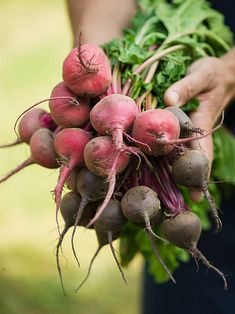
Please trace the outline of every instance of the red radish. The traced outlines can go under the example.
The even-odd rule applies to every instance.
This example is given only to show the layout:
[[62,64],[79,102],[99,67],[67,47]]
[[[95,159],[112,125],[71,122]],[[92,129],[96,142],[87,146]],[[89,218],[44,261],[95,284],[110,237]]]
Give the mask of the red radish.
[[47,129],[43,128],[37,130],[32,136],[30,141],[30,145],[31,155],[34,162],[44,167],[51,169],[58,168],[59,166],[57,159],[58,159],[58,156],[54,148],[54,136],[53,132]]
[[51,169],[60,167],[57,161],[58,157],[55,150],[53,141],[54,137],[53,132],[47,129],[43,128],[35,131],[30,140],[31,157],[18,166],[0,179],[0,184],[15,174],[26,167],[32,164],[37,164],[43,167]]
[[115,188],[116,180],[116,175],[124,171],[128,164],[131,157],[124,151],[117,151],[114,144],[112,142],[112,138],[109,136],[101,136],[93,139],[85,146],[84,153],[84,157],[85,163],[88,169],[96,175],[107,178],[109,185],[107,193],[103,202],[95,216],[90,222],[87,226],[94,224],[99,217],[111,198]]
[[44,110],[39,108],[33,108],[33,109],[25,113],[22,117],[19,122],[18,129],[18,139],[12,143],[9,144],[1,145],[0,148],[4,148],[14,146],[23,142],[29,144],[31,137],[35,131],[41,128],[46,128],[50,130],[54,131],[56,127],[56,125],[52,118],[50,114]]
[[91,123],[93,127],[99,134],[104,135],[108,134],[112,136],[115,146],[117,150],[123,148],[123,133],[130,131],[135,119],[139,112],[136,103],[129,97],[124,95],[118,94],[112,94],[105,97],[101,100],[93,107],[91,111],[90,116]]
[[108,58],[104,52],[99,46],[91,44],[85,44],[73,49],[68,55],[65,59],[63,65],[63,79],[67,87],[75,93],[80,96],[88,96],[95,97],[93,96],[103,95],[111,85],[112,80],[110,63]]
[[85,145],[92,139],[90,133],[78,128],[68,128],[62,130],[55,135],[54,143],[55,149],[57,153],[63,160],[64,164],[61,166],[59,178],[57,184],[55,188],[56,215],[56,221],[58,227],[58,211],[60,206],[61,196],[64,185],[72,170],[76,167],[82,164],[84,160],[83,154]]
[[[49,102],[49,106],[51,114],[55,122],[59,125],[66,128],[73,127],[81,127],[88,123],[89,119],[90,109],[89,100],[81,97],[77,97],[75,93],[70,90],[63,82],[58,83],[52,91],[51,95],[51,99]],[[72,101],[73,98],[78,101]],[[64,96],[64,99],[59,97]]]
[[[178,139],[180,134],[180,127],[179,122],[176,116],[171,112],[167,110],[163,109],[153,109],[142,112],[138,115],[134,122],[132,132],[134,138],[138,141],[137,144],[141,149],[143,151],[147,154],[156,156],[168,154],[174,147],[174,145],[166,145],[167,141],[170,140]],[[148,144],[146,145],[142,144],[140,143]]]

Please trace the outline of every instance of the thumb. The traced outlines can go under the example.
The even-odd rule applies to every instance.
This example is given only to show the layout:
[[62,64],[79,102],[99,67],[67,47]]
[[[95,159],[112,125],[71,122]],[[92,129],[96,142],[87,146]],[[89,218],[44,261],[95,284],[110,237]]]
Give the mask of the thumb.
[[167,106],[182,106],[190,100],[198,96],[202,92],[210,88],[211,84],[211,79],[208,79],[208,71],[204,67],[200,67],[194,66],[192,71],[185,77],[172,85],[166,90],[164,97],[164,101]]

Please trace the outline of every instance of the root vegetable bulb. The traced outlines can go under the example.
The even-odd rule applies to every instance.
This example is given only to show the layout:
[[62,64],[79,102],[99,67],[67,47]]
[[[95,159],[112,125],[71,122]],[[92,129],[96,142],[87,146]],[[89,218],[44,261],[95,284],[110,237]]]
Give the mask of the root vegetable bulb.
[[122,148],[123,144],[123,133],[130,131],[133,124],[139,112],[136,104],[133,99],[127,96],[119,94],[112,94],[105,97],[96,104],[92,109],[90,113],[90,117],[91,123],[93,127],[96,131],[102,135],[108,134],[112,136],[114,144],[117,150]]
[[[174,114],[168,110],[162,109],[151,109],[143,112],[139,114],[135,120],[133,125],[132,134],[137,143],[141,150],[147,154],[156,156],[165,155],[172,151],[175,146],[171,144],[167,144],[167,141],[175,140],[179,138],[180,132],[180,126],[178,118]],[[141,143],[147,144],[145,145]]]
[[78,48],[78,47],[73,49],[64,60],[62,73],[64,82],[65,82],[66,86],[79,96],[90,96],[92,97],[102,95],[107,91],[111,84],[112,80],[110,63],[108,58],[104,52],[99,46],[91,44],[85,44]]
[[[51,114],[55,122],[59,125],[65,128],[76,127],[83,127],[89,120],[90,111],[90,107],[89,100],[81,97],[77,97],[77,95],[68,88],[64,83],[65,82],[61,82],[56,85],[52,91],[51,95],[51,99],[49,102],[49,106]],[[55,99],[56,96],[59,99]],[[74,97],[74,101],[72,100]]]

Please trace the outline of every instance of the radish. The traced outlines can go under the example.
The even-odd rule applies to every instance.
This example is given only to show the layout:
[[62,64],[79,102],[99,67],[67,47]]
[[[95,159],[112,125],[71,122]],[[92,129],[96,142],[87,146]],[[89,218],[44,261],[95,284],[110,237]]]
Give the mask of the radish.
[[203,134],[203,130],[199,128],[195,128],[191,120],[188,116],[181,108],[174,106],[169,106],[171,107],[166,107],[165,109],[170,111],[171,112],[178,118],[180,125],[180,138],[186,138],[192,135],[192,133],[198,133],[202,135]]
[[[60,210],[62,216],[65,223],[64,229],[60,235],[56,248],[56,256],[57,268],[59,273],[61,285],[64,293],[65,295],[65,290],[63,284],[62,276],[59,259],[59,250],[62,244],[64,237],[69,229],[69,228],[73,226],[75,222],[75,218],[77,213],[77,208],[79,207],[81,200],[81,196],[75,192],[68,192],[68,193],[64,195],[61,201]],[[95,215],[96,205],[92,204],[86,207],[86,208],[78,224],[81,226],[85,226],[91,218]]]
[[[51,114],[55,122],[59,125],[65,128],[74,127],[82,127],[89,122],[90,107],[89,100],[81,97],[77,97],[75,93],[70,90],[64,83],[65,82],[61,82],[56,85],[51,94],[51,99],[49,102],[49,106]],[[77,101],[72,101],[73,97]],[[64,95],[64,98],[60,97]]]
[[[133,125],[132,134],[135,140],[138,141],[137,144],[141,149],[143,151],[147,154],[156,156],[168,154],[174,148],[173,144],[169,145],[166,144],[168,140],[178,139],[180,134],[180,127],[178,118],[174,114],[168,110],[162,109],[152,109],[143,112],[139,114],[135,120]],[[146,145],[141,144],[145,143]]]
[[30,145],[31,155],[34,162],[42,166],[43,167],[51,169],[58,168],[59,166],[57,159],[58,159],[58,156],[54,148],[54,136],[53,132],[47,129],[41,128],[36,131],[32,136],[30,141]]
[[92,97],[102,95],[107,91],[111,84],[112,80],[110,63],[108,58],[104,52],[99,46],[91,44],[84,44],[72,50],[65,59],[63,63],[63,68],[62,73],[64,82],[67,87],[75,93],[80,96],[88,96]]
[[99,217],[111,198],[115,188],[116,180],[116,175],[124,171],[128,164],[130,159],[130,157],[126,152],[122,151],[116,151],[115,145],[112,142],[112,138],[108,136],[100,136],[93,139],[85,146],[84,153],[84,157],[85,163],[87,167],[93,174],[106,178],[109,184],[109,187],[107,193],[103,202],[95,216],[90,222],[87,226],[94,224]]
[[80,204],[77,208],[72,236],[71,239],[72,247],[74,255],[78,263],[78,261],[74,246],[74,239],[76,228],[83,214],[83,212],[88,203],[91,202],[98,201],[105,197],[106,194],[108,189],[108,184],[105,179],[106,178],[100,177],[95,175],[86,168],[82,168],[79,172],[77,176],[77,190],[78,192],[81,196],[81,200]]
[[189,187],[193,187],[202,190],[209,204],[212,211],[212,216],[215,222],[217,232],[222,228],[222,223],[218,215],[218,211],[215,203],[211,195],[208,190],[209,170],[209,161],[204,153],[198,150],[185,150],[183,155],[182,155],[172,163],[172,174],[174,179],[177,184]]
[[145,186],[135,186],[127,191],[124,195],[121,201],[121,208],[124,215],[128,220],[136,224],[144,224],[147,231],[147,235],[149,239],[155,255],[158,260],[166,271],[175,284],[175,281],[170,272],[161,258],[157,249],[154,242],[153,236],[160,238],[153,232],[151,225],[151,221],[155,220],[161,222],[162,214],[160,210],[160,202],[157,193],[151,189]]
[[90,262],[87,274],[85,278],[76,290],[76,292],[79,290],[89,277],[93,263],[101,249],[104,245],[109,244],[114,258],[117,264],[119,270],[125,283],[127,283],[119,262],[116,256],[114,248],[112,244],[113,241],[118,238],[121,231],[124,227],[126,225],[127,221],[123,215],[121,209],[119,201],[111,199],[108,203],[101,215],[99,217],[95,224],[95,229],[99,245],[93,257]]
[[0,179],[0,183],[2,183],[21,170],[32,164],[37,164],[43,167],[51,169],[58,168],[59,166],[57,159],[58,157],[55,151],[54,147],[53,138],[54,140],[53,134],[50,130],[42,128],[35,131],[31,138],[30,143],[31,156],[25,161],[12,170]]
[[50,130],[54,131],[56,127],[56,125],[52,118],[50,114],[44,110],[39,108],[33,108],[33,109],[25,113],[22,117],[19,122],[18,129],[18,139],[12,143],[3,145],[0,146],[0,148],[4,148],[14,146],[23,142],[29,144],[31,137],[35,131],[41,128],[46,128]]
[[163,222],[162,227],[163,232],[166,238],[173,244],[188,251],[191,255],[193,257],[197,260],[201,260],[204,265],[210,269],[214,270],[218,274],[221,276],[224,282],[224,287],[227,291],[227,282],[225,277],[223,273],[210,263],[201,252],[197,249],[197,243],[200,237],[201,233],[202,225],[201,227],[201,222],[197,215],[190,211],[185,211],[187,212],[182,212],[176,215],[170,216]]
[[93,107],[91,111],[90,116],[91,123],[93,127],[99,134],[104,135],[108,134],[112,136],[114,144],[117,150],[121,149],[123,146],[123,133],[130,131],[135,119],[139,112],[136,103],[129,97],[124,95],[118,94],[112,94],[103,98]]
[[66,181],[66,187],[70,190],[74,192],[77,192],[77,177],[79,172],[81,168],[79,167],[77,167],[73,170],[72,170],[68,177]]
[[91,138],[91,135],[87,132],[81,129],[77,128],[68,128],[62,130],[56,134],[54,141],[55,150],[60,157],[63,158],[63,164],[60,169],[60,173],[57,184],[55,188],[56,215],[56,220],[59,231],[58,216],[58,212],[60,205],[61,196],[64,185],[71,172],[75,167],[79,166],[83,163],[84,159],[83,154],[84,148]]

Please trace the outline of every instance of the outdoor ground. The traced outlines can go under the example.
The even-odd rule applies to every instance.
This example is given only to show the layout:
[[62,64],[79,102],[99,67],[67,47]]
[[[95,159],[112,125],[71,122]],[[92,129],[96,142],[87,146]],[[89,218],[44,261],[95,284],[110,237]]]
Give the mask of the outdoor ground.
[[[125,272],[128,282],[128,287],[123,282],[108,248],[103,249],[97,259],[90,279],[77,296],[72,292],[85,275],[89,261],[95,250],[97,245],[96,239],[93,232],[80,230],[76,243],[81,264],[81,269],[77,268],[71,253],[69,242],[69,233],[65,240],[64,251],[69,263],[62,259],[65,285],[68,292],[68,297],[63,297],[60,286],[56,269],[54,251],[57,237],[54,204],[50,192],[54,187],[58,174],[58,170],[48,170],[32,165],[0,186],[0,314],[57,314],[61,313],[72,314],[117,314],[124,313],[135,314],[139,313],[141,297],[141,279],[142,261],[139,256]],[[14,123],[18,115],[29,106],[38,101],[49,96],[51,90],[61,79],[61,64],[71,46],[72,41],[66,12],[65,1],[59,0],[24,1],[20,0],[15,1],[1,0],[0,5],[0,102],[1,106],[0,123],[0,144],[15,140],[13,129]],[[29,151],[25,144],[17,147],[0,151],[0,176],[30,156]],[[42,107],[47,108],[47,104]]]

